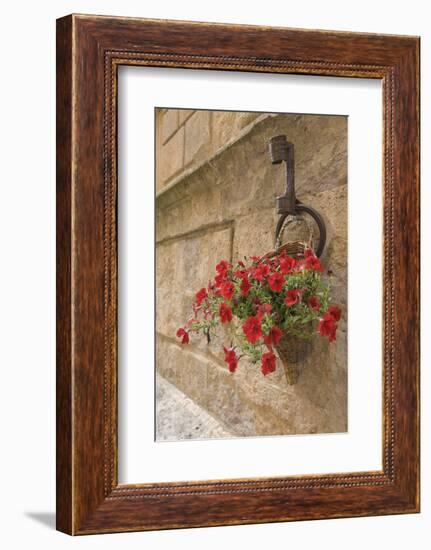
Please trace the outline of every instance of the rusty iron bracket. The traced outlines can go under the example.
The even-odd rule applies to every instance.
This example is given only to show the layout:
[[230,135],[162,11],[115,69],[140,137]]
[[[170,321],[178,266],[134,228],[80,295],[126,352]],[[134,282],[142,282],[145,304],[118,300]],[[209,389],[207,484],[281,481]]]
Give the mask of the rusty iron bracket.
[[293,143],[287,141],[286,135],[279,135],[270,139],[269,146],[270,157],[273,164],[280,164],[284,161],[286,164],[286,182],[285,193],[276,199],[277,208],[277,212],[280,216],[276,228],[276,242],[287,216],[293,216],[300,215],[304,213],[313,218],[317,225],[319,232],[319,241],[315,251],[316,255],[320,257],[324,249],[326,241],[326,226],[323,218],[318,211],[311,207],[302,203],[296,198],[295,191],[295,171],[294,148]]

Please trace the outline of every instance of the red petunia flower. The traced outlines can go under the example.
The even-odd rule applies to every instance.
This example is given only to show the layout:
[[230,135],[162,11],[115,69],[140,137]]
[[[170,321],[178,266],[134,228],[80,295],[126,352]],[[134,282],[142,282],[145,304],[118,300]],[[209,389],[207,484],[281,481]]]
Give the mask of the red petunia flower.
[[290,256],[280,256],[280,268],[282,273],[284,274],[288,274],[292,272],[297,265],[297,261],[293,258]]
[[226,272],[232,267],[231,264],[224,260],[222,260],[216,265],[216,269],[217,273],[222,273]]
[[338,306],[332,305],[330,305],[327,311],[327,315],[328,313],[334,320],[335,321],[339,321],[341,317],[341,310]]
[[270,271],[270,267],[266,264],[261,263],[256,267],[251,270],[252,277],[258,281],[263,282],[265,278],[269,275]]
[[220,292],[223,297],[228,300],[230,300],[233,298],[235,290],[234,285],[231,281],[224,281],[220,286]]
[[326,313],[323,318],[320,319],[319,324],[319,331],[320,335],[328,338],[329,342],[336,341],[336,335],[337,325],[334,319],[330,314]]
[[241,295],[245,297],[248,296],[251,286],[248,277],[244,277],[240,285]]
[[255,343],[261,338],[262,334],[261,321],[257,316],[252,316],[247,319],[243,325],[243,331],[246,336],[247,340],[251,343]]
[[189,335],[185,329],[183,328],[179,328],[176,333],[176,335],[178,338],[182,338],[181,344],[188,344],[189,342]]
[[215,278],[215,282],[217,286],[220,286],[227,278],[228,273],[229,269],[233,266],[227,262],[228,261],[222,260],[216,265],[216,270],[217,274]]
[[225,355],[224,360],[229,366],[229,370],[231,373],[235,372],[237,367],[238,361],[239,360],[235,352],[232,348],[227,348],[223,346],[224,351]]
[[222,323],[226,323],[231,321],[232,319],[232,309],[224,302],[220,304],[219,311],[220,318]]
[[205,288],[201,288],[195,295],[196,301],[197,306],[200,306],[202,303],[207,297],[207,291]]
[[286,305],[291,306],[295,305],[299,301],[301,294],[301,290],[299,289],[291,289],[286,292],[285,301]]
[[268,279],[268,283],[271,289],[276,292],[280,292],[283,288],[285,281],[285,280],[282,274],[278,272],[274,272]]
[[268,335],[264,336],[264,343],[269,346],[276,345],[277,345],[280,340],[282,336],[282,332],[279,327],[275,326],[273,326],[269,331]]
[[241,270],[237,270],[234,272],[234,276],[240,279],[242,279],[248,277],[248,274],[247,270],[243,269],[239,269]]
[[262,372],[265,376],[270,373],[274,372],[276,369],[276,357],[272,351],[262,354],[261,363],[261,370]]
[[226,281],[227,276],[227,272],[221,272],[217,274],[215,278],[215,285],[218,287]]
[[305,260],[304,267],[309,270],[318,271],[323,272],[323,267],[320,261],[317,257],[313,255],[308,255]]
[[310,308],[316,311],[319,311],[320,309],[320,302],[317,296],[311,296],[308,301],[308,304]]

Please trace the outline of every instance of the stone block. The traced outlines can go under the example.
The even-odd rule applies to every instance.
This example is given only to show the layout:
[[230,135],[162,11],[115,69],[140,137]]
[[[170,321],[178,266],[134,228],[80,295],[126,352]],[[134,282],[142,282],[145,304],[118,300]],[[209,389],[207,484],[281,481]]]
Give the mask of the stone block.
[[191,117],[192,114],[195,113],[195,110],[187,109],[180,109],[178,110],[179,116],[179,122],[180,126],[182,124]]
[[193,344],[186,346],[182,346],[171,340],[159,335],[157,340],[158,344],[158,348],[156,368],[158,373],[162,375],[165,379],[172,383],[181,391],[198,404],[206,408],[207,402],[207,387],[208,369],[211,365],[206,358],[196,350],[193,349]]
[[206,287],[210,279],[214,277],[215,271],[215,266],[221,258],[231,260],[231,252],[232,230],[230,227],[212,228],[197,234],[188,235],[159,244],[156,249],[156,327],[159,332],[174,338],[178,327],[185,324],[192,312],[191,306],[196,292],[202,287]]
[[214,152],[226,146],[226,144],[232,141],[245,127],[253,122],[262,113],[242,112],[214,111],[212,114],[212,147]]
[[296,160],[296,176],[298,184],[298,192],[303,193],[324,191],[339,185],[345,185],[347,181],[347,117],[341,116],[317,116],[307,117],[307,120],[301,119],[298,123],[298,139],[294,139]]
[[227,370],[219,367],[213,367],[208,370],[207,388],[208,396],[206,406],[207,410],[217,418],[220,418],[229,428],[234,433],[238,436],[247,436],[255,434],[255,426],[256,422],[253,410],[244,398],[244,394],[241,390],[238,378]]
[[179,109],[166,109],[162,115],[161,123],[162,139],[164,145],[167,141],[174,133],[178,129],[179,123]]
[[185,164],[187,165],[194,161],[196,162],[204,157],[204,149],[209,147],[210,137],[210,123],[211,111],[196,111],[186,122],[184,126],[185,130]]
[[184,157],[184,129],[182,126],[161,148],[156,159],[157,169],[161,182],[161,186],[165,184],[168,180],[182,169]]
[[194,173],[191,178],[186,177],[166,193],[156,199],[156,228],[158,241],[175,236],[178,232],[185,233],[199,230],[203,227],[213,224],[231,223],[230,212],[224,208],[223,190],[220,184],[220,175],[209,165],[205,165],[202,169]]
[[347,311],[347,257],[348,249],[347,218],[347,185],[341,185],[313,195],[307,195],[303,198],[303,202],[310,204],[318,210],[323,216],[325,220],[327,231],[327,245],[321,259],[330,272],[332,290],[331,295],[333,301],[341,305]]
[[233,247],[233,254],[234,260],[238,260],[255,255],[262,255],[274,250],[274,244],[275,228],[277,221],[277,217],[274,208],[268,208],[263,210],[240,217],[235,221],[235,229]]

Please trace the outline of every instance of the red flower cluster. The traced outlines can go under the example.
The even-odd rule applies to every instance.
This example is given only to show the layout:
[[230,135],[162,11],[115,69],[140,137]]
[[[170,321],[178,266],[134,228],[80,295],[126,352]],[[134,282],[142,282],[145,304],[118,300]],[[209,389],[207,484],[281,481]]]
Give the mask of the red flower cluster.
[[232,373],[236,371],[237,366],[238,362],[238,358],[233,348],[229,348],[223,347],[225,355],[224,361],[228,364],[229,368],[229,371]]
[[304,254],[305,258],[304,263],[303,261],[302,267],[308,270],[323,272],[323,267],[319,259],[316,257],[311,249],[307,249]]
[[256,268],[252,268],[251,273],[252,277],[256,280],[260,282],[263,282],[270,272],[270,266],[264,263],[259,263]]
[[272,327],[271,327],[268,333],[264,338],[264,343],[269,347],[273,345],[277,345],[279,342],[282,336],[282,332],[279,327],[275,326],[274,326]]
[[262,354],[261,365],[261,370],[264,376],[273,372],[276,370],[276,358],[273,352],[271,351]]
[[231,321],[232,319],[232,310],[229,305],[225,304],[227,303],[222,302],[220,305],[219,309],[219,313],[220,317],[222,323],[226,323]]
[[320,335],[328,338],[329,342],[335,341],[336,339],[337,322],[341,319],[341,309],[337,306],[330,306],[324,316],[320,319],[319,324],[319,331]]
[[298,303],[301,296],[301,290],[299,289],[291,289],[286,292],[285,301],[286,305],[288,306],[292,306]]
[[[318,332],[332,343],[336,338],[337,324],[342,314],[339,307],[328,304],[329,294],[328,286],[321,280],[322,264],[311,250],[306,250],[302,258],[296,259],[289,256],[284,252],[274,256],[252,257],[245,263],[240,261],[234,266],[224,259],[216,265],[216,273],[214,279],[209,282],[207,288],[202,288],[196,293],[193,305],[193,315],[184,327],[179,328],[176,334],[183,344],[189,343],[190,332],[204,333],[210,343],[212,334],[216,334],[216,325],[233,323],[229,329],[233,342],[229,348],[224,348],[225,359],[230,371],[235,373],[240,357],[247,356],[254,362],[261,361],[261,371],[266,376],[276,370],[276,356],[274,352],[284,334],[297,334],[299,330],[304,338],[311,338],[315,331],[311,324],[318,323]],[[237,355],[235,349],[239,349],[241,354]]]
[[243,325],[243,331],[248,341],[253,344],[257,342],[262,336],[262,332],[261,321],[260,316],[252,316],[247,319]]
[[313,256],[311,256],[305,259],[305,268],[311,270],[323,272],[323,267],[320,261],[317,257]]
[[227,279],[229,269],[232,267],[227,261],[223,260],[216,265],[216,270],[217,274],[215,278],[216,285],[220,285],[220,284]]
[[177,331],[176,336],[183,339],[182,340],[181,343],[184,344],[188,344],[189,342],[189,335],[185,329],[183,328],[179,328]]
[[341,310],[338,306],[332,305],[331,304],[328,308],[328,314],[332,316],[333,319],[337,322],[340,320],[341,316]]
[[223,273],[227,274],[228,270],[231,269],[232,265],[228,262],[226,260],[222,260],[216,265],[216,269],[217,273]]
[[272,290],[276,292],[281,292],[283,288],[286,281],[285,282],[285,277],[279,272],[274,272],[268,279],[268,283],[271,289]]
[[284,254],[282,254],[279,259],[280,268],[281,272],[285,275],[290,273],[294,270],[297,265],[297,261],[293,258]]
[[196,303],[197,306],[201,306],[202,302],[207,298],[207,291],[205,288],[201,288],[195,295]]
[[251,286],[250,282],[247,275],[243,277],[240,285],[241,294],[243,297],[247,297],[249,293]]
[[315,296],[311,296],[308,301],[308,303],[311,309],[318,311],[320,310],[320,303],[319,299]]
[[226,300],[230,300],[233,298],[235,290],[234,284],[230,281],[225,281],[220,284],[219,289],[220,289],[220,293]]

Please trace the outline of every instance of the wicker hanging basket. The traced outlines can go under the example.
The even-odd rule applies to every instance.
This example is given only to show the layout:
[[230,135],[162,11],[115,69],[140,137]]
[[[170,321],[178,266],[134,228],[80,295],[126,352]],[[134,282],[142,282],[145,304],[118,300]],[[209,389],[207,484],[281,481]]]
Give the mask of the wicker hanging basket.
[[[304,257],[304,253],[306,249],[313,249],[313,233],[311,228],[308,224],[305,219],[300,216],[289,216],[285,220],[276,237],[276,241],[275,250],[265,255],[265,257],[270,258],[284,251],[288,255],[296,259],[300,259]],[[312,344],[309,339],[303,338],[288,333],[284,333],[275,348],[283,366],[287,382],[290,385],[296,384],[303,366],[305,360],[309,355],[312,349]],[[303,235],[297,233],[297,239],[286,241],[282,245],[283,235],[287,233],[288,227],[299,220],[304,224],[305,231]],[[309,333],[312,328],[311,323],[304,326],[304,331]]]
[[284,370],[287,382],[290,385],[296,384],[304,361],[310,353],[312,348],[311,341],[292,335],[284,333],[276,347],[277,353],[283,365]]

